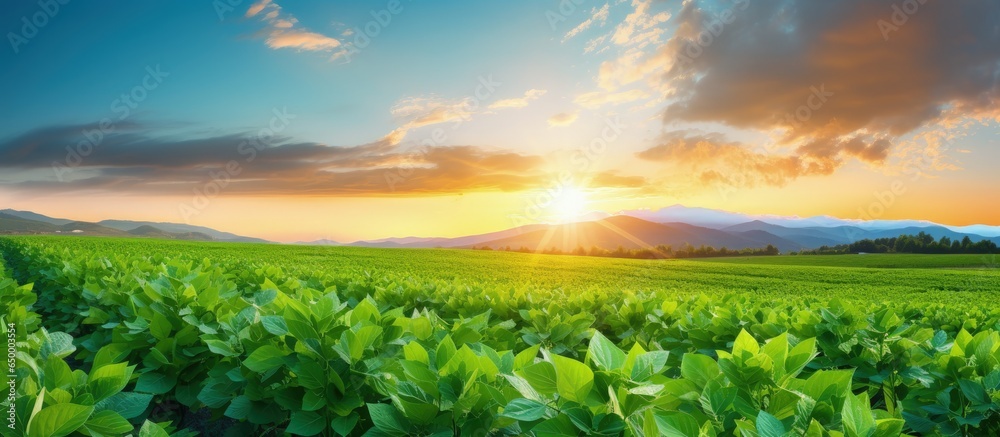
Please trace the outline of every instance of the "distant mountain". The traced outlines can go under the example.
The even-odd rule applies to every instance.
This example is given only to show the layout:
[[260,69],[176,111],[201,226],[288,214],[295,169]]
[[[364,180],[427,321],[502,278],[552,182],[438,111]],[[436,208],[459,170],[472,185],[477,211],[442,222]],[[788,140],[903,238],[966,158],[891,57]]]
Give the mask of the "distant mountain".
[[796,216],[761,215],[744,214],[706,208],[674,205],[657,210],[642,209],[619,211],[619,215],[628,215],[646,220],[663,223],[670,222],[682,222],[699,226],[721,229],[740,224],[757,221],[789,228],[841,228],[837,230],[850,232],[852,228],[867,230],[883,230],[892,231],[904,228],[943,227],[955,232],[986,237],[1000,237],[1000,226],[995,226],[982,224],[965,226],[948,226],[924,220],[873,220],[845,219],[829,216],[800,217]]
[[352,246],[389,248],[398,247],[431,248],[465,247],[475,245],[479,245],[486,242],[520,235],[541,229],[545,229],[548,225],[540,224],[533,224],[513,228],[501,231],[454,238],[426,238],[416,237],[394,238],[366,241],[359,241],[347,244]]
[[129,236],[128,233],[120,230],[111,228],[95,223],[76,221],[60,226],[61,233],[83,233],[88,235],[111,236]]
[[60,230],[59,226],[49,223],[25,219],[18,216],[12,215],[5,212],[0,212],[0,233],[54,233]]
[[717,229],[742,223],[752,220],[747,215],[705,208],[693,207],[686,207],[682,205],[676,205],[656,210],[645,209],[622,211],[618,214],[626,215],[657,223],[681,222],[693,225]]
[[333,240],[325,239],[319,239],[321,240],[307,241],[300,241],[293,244],[300,245],[326,246],[340,246],[345,244]]
[[[519,249],[525,247],[534,250],[560,249],[565,252],[581,247],[588,249],[594,246],[612,250],[620,246],[628,250],[665,244],[677,248],[686,244],[732,249],[761,248],[771,244],[784,253],[849,243],[868,238],[873,239],[925,232],[938,239],[944,236],[959,240],[967,236],[974,241],[989,239],[1000,244],[1000,238],[960,232],[929,222],[911,220],[868,222],[845,220],[825,216],[806,218],[771,216],[752,216],[703,208],[687,208],[679,205],[655,211],[646,210],[628,211],[618,215],[588,214],[591,219],[569,224],[535,224],[490,233],[454,238],[434,238],[412,237],[359,241],[346,244],[354,246],[392,248],[416,247],[469,248],[475,246],[482,247]],[[990,228],[986,225],[975,229]]]
[[149,225],[144,225],[126,232],[130,235],[156,238],[169,239],[197,240],[200,241],[213,241],[212,237],[206,234],[198,232],[191,232],[173,233],[165,231]]
[[960,240],[966,236],[975,241],[988,240],[1000,243],[1000,237],[988,237],[981,235],[957,232],[943,226],[936,225],[930,226],[912,226],[883,229],[866,229],[856,226],[814,227],[802,227],[798,228],[786,227],[764,222],[760,220],[755,220],[722,229],[730,232],[753,231],[765,231],[795,242],[806,248],[816,248],[822,246],[832,246],[840,244],[847,244],[864,239],[871,239],[897,237],[901,235],[915,235],[921,232],[927,233],[937,240],[944,236],[954,240]]
[[0,234],[58,234],[133,237],[209,241],[250,242],[268,242],[265,240],[241,236],[204,227],[172,223],[162,223],[116,220],[106,220],[96,223],[85,222],[54,218],[33,212],[5,209],[0,212]]
[[73,220],[54,218],[28,211],[21,211],[10,209],[2,209],[0,213],[7,214],[18,218],[35,221],[38,221],[59,226],[71,223]]
[[544,250],[555,248],[566,252],[581,247],[588,249],[594,246],[612,250],[621,247],[628,249],[647,248],[658,245],[669,245],[676,249],[687,244],[697,247],[703,245],[712,246],[716,248],[726,247],[730,249],[759,248],[772,244],[784,251],[802,249],[798,244],[773,235],[755,234],[744,235],[682,223],[656,223],[625,215],[618,215],[595,221],[556,225],[549,225],[539,229],[504,238],[478,243],[477,245],[495,248],[510,247],[514,249],[526,247],[532,250]]
[[182,234],[189,233],[203,234],[208,236],[214,240],[226,242],[254,242],[265,243],[269,241],[262,239],[242,236],[201,226],[164,222],[153,222],[121,220],[102,220],[99,224],[124,231],[128,231],[143,226],[151,226],[172,233]]

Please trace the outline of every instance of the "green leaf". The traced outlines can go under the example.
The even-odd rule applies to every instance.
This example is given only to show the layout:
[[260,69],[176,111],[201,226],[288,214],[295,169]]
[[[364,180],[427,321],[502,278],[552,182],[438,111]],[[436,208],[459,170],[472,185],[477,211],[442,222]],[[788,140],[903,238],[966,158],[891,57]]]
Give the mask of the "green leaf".
[[91,394],[96,402],[107,398],[121,391],[127,384],[131,377],[133,368],[129,367],[125,362],[116,364],[106,365],[91,371],[90,379],[88,385]]
[[39,356],[42,361],[47,360],[50,355],[60,358],[64,358],[68,356],[77,349],[73,344],[73,337],[68,334],[61,332],[51,332],[46,336],[39,350]]
[[275,315],[261,316],[261,323],[267,332],[277,336],[281,336],[288,333],[288,327],[283,317]]
[[700,431],[700,427],[697,420],[692,416],[686,413],[680,412],[654,412],[655,422],[660,436],[669,437],[681,437],[698,436]]
[[322,364],[311,359],[300,357],[300,360],[295,369],[296,375],[298,378],[298,383],[303,387],[310,389],[322,389],[326,387],[327,382],[327,373]]
[[688,353],[682,356],[681,371],[682,377],[693,382],[700,388],[704,388],[707,383],[717,377],[721,372],[717,363],[710,357],[705,355]]
[[901,435],[903,427],[905,423],[903,419],[888,418],[886,419],[879,419],[875,421],[876,426],[873,437],[895,437]]
[[756,427],[759,437],[783,437],[786,431],[781,421],[774,416],[764,411],[760,411],[757,416]]
[[502,375],[514,389],[518,391],[525,398],[533,400],[541,400],[542,398],[536,389],[524,378],[518,375]]
[[87,406],[69,403],[63,403],[42,408],[39,412],[31,417],[28,424],[28,437],[62,437],[72,433],[85,424],[94,410],[94,406]]
[[304,436],[312,436],[321,433],[326,427],[326,421],[324,417],[316,412],[306,411],[296,411],[292,413],[290,423],[285,432],[292,434]]
[[540,345],[537,344],[522,351],[515,356],[514,365],[514,370],[519,370],[534,363],[540,349]]
[[440,342],[436,351],[436,364],[438,369],[443,368],[451,359],[457,351],[456,347],[450,335],[447,336]]
[[631,370],[631,379],[634,381],[644,381],[663,370],[669,355],[668,351],[652,351],[638,355]]
[[280,367],[283,363],[286,352],[272,345],[264,345],[255,350],[244,360],[243,364],[252,371],[259,373],[264,373]]
[[375,404],[369,403],[367,405],[370,416],[374,425],[378,430],[393,436],[401,436],[407,434],[409,427],[405,419],[392,405],[382,404]]
[[241,395],[233,399],[225,411],[224,415],[233,419],[240,420],[246,419],[250,414],[252,403],[248,397]]
[[989,397],[982,383],[966,379],[962,379],[958,381],[960,389],[967,399],[971,401],[975,404],[985,404],[989,403]]
[[725,412],[727,408],[731,407],[737,396],[738,388],[732,386],[724,387],[717,381],[711,380],[704,388],[699,401],[705,411],[719,418]]
[[359,421],[359,415],[353,411],[350,415],[341,417],[334,418],[331,422],[331,427],[338,435],[345,436],[349,435]]
[[105,410],[94,413],[85,424],[86,428],[95,433],[106,435],[119,435],[133,431],[133,426],[124,417],[113,411]]
[[163,394],[169,392],[176,384],[176,378],[174,377],[155,372],[148,372],[140,375],[135,388],[136,391],[140,392],[156,394]]
[[158,425],[148,420],[146,420],[141,427],[139,432],[138,437],[170,437],[168,433],[162,428]]
[[170,321],[164,316],[158,312],[154,312],[153,317],[150,323],[149,328],[151,335],[158,340],[163,340],[169,338],[172,331],[172,327]]
[[589,345],[587,357],[590,361],[595,363],[600,370],[618,370],[623,366],[626,358],[626,354],[598,331],[595,331]]
[[849,437],[867,437],[875,430],[875,422],[871,413],[868,396],[865,392],[859,395],[847,395],[842,412],[842,421],[844,426],[845,434]]
[[785,370],[786,376],[793,377],[797,376],[817,354],[816,349],[816,338],[810,338],[801,341],[794,347],[789,352],[785,362]]
[[801,391],[818,402],[821,402],[836,397],[848,395],[850,389],[853,376],[853,370],[818,370],[807,379]]
[[591,369],[586,365],[575,360],[557,355],[552,355],[551,358],[555,368],[556,373],[557,391],[560,396],[566,399],[583,404],[590,392],[594,383],[594,375]]
[[557,374],[555,368],[551,362],[542,361],[537,363],[527,366],[517,373],[524,378],[538,393],[548,395],[556,393],[557,389]]
[[152,394],[125,392],[121,392],[95,404],[95,411],[102,411],[107,410],[117,413],[126,419],[133,419],[143,414],[154,396]]
[[503,411],[502,416],[521,421],[533,421],[538,420],[545,416],[547,409],[546,405],[536,401],[522,398],[518,398],[507,404]]
[[578,435],[578,431],[568,416],[561,414],[553,418],[543,421],[531,429],[532,433],[537,437],[556,437],[573,436]]
[[216,354],[228,357],[234,357],[240,355],[233,348],[229,343],[221,340],[213,339],[207,339],[203,341],[210,351]]
[[429,364],[429,356],[427,351],[418,342],[408,342],[403,348],[405,359],[420,362],[425,364]]
[[735,357],[741,357],[742,359],[746,359],[759,353],[760,349],[759,344],[753,336],[745,330],[741,330],[734,343],[732,354]]

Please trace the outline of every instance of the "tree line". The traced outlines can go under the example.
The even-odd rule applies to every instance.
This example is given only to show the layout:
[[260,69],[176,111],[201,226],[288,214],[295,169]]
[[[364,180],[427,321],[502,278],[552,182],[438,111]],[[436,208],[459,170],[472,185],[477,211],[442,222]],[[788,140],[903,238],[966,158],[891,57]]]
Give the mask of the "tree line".
[[509,246],[493,248],[487,245],[483,246],[473,246],[473,250],[493,250],[526,253],[531,253],[619,258],[646,259],[695,258],[737,256],[758,256],[779,255],[780,251],[774,246],[770,244],[763,248],[729,249],[725,247],[718,249],[711,246],[702,245],[698,247],[687,244],[675,249],[670,245],[660,245],[643,248],[636,248],[628,249],[620,245],[617,249],[611,250],[595,246],[588,249],[580,246],[570,251],[564,251],[555,247],[542,250],[533,250],[523,246],[514,250]]
[[953,240],[946,236],[942,236],[938,241],[923,231],[915,235],[902,235],[894,237],[861,240],[848,244],[832,246],[822,246],[818,249],[801,251],[797,254],[837,254],[860,253],[908,253],[931,254],[992,254],[1000,252],[996,243],[989,240],[974,242],[967,236],[960,240]]

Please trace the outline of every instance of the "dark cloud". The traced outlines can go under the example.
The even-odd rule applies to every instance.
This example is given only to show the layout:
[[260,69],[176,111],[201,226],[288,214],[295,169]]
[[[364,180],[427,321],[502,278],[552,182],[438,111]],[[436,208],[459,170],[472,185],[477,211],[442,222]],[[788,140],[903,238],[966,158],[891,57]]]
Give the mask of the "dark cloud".
[[[684,60],[673,64],[664,74],[665,80],[676,85],[676,100],[666,111],[666,120],[715,121],[738,127],[758,129],[788,128],[790,139],[841,136],[865,130],[895,136],[950,115],[949,111],[960,107],[967,114],[997,109],[1000,68],[1000,2],[973,0],[936,1],[846,0],[832,2],[800,1],[749,1],[745,9],[734,8],[734,22],[718,27],[715,12],[701,9],[702,2],[688,1],[683,5],[678,33],[662,48],[664,57]],[[913,14],[894,13],[906,3],[920,4]],[[716,31],[709,44],[697,45],[698,36]],[[824,90],[824,98],[811,97]]]
[[1000,1],[844,0],[832,2],[799,0],[711,2],[687,0],[676,17],[677,31],[656,53],[633,70],[608,68],[607,83],[627,83],[628,73],[659,65],[652,81],[668,94],[663,121],[668,127],[682,122],[712,122],[759,132],[785,132],[767,148],[731,142],[719,135],[667,134],[661,144],[639,153],[639,158],[687,166],[702,183],[726,183],[744,185],[782,185],[801,176],[830,174],[852,158],[874,166],[886,163],[900,137],[921,128],[944,129],[965,117],[1000,120]]
[[22,189],[57,192],[80,190],[146,194],[188,194],[216,179],[224,181],[226,193],[253,195],[390,195],[414,193],[437,194],[484,190],[517,190],[536,187],[541,179],[543,158],[472,146],[429,147],[408,149],[396,145],[388,139],[351,147],[334,147],[321,144],[296,141],[289,137],[275,136],[264,140],[249,134],[236,134],[197,138],[175,138],[152,135],[139,125],[119,125],[114,132],[104,134],[90,148],[83,132],[92,130],[95,126],[56,126],[34,130],[0,142],[0,170],[17,172],[19,178],[9,184]]

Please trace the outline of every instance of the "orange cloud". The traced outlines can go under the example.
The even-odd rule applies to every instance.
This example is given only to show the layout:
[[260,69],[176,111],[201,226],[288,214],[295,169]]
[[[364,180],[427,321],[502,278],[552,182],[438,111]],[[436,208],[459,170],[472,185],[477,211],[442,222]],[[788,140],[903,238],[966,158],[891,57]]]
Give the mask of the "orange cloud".
[[591,92],[580,95],[573,102],[588,109],[596,109],[602,106],[609,104],[615,105],[643,99],[650,97],[648,93],[642,90],[635,89],[633,90],[616,93],[610,93],[599,91]]
[[271,0],[260,0],[250,6],[246,13],[246,17],[251,18],[258,16],[264,11],[269,11],[260,17],[260,21],[265,24],[266,44],[273,49],[290,48],[309,51],[334,51],[333,59],[347,54],[347,50],[341,40],[298,27],[298,20],[282,10],[281,6]]
[[749,145],[729,141],[719,134],[692,134],[682,131],[665,134],[660,144],[640,152],[636,156],[644,160],[661,162],[706,184],[716,183],[731,186],[746,186],[751,187],[763,185],[782,186],[800,177],[818,175],[829,175],[842,166],[846,157],[853,157],[866,162],[879,163],[885,160],[891,143],[884,139],[877,139],[866,142],[861,136],[841,141],[814,141],[796,148],[793,153],[781,154],[764,147],[753,148]]
[[500,100],[495,102],[488,107],[491,109],[514,108],[519,108],[528,106],[529,102],[538,98],[546,94],[546,90],[531,89],[526,92],[523,97]]
[[548,125],[556,127],[563,127],[568,126],[572,124],[577,120],[578,116],[578,112],[565,112],[563,113],[555,114],[548,119]]

